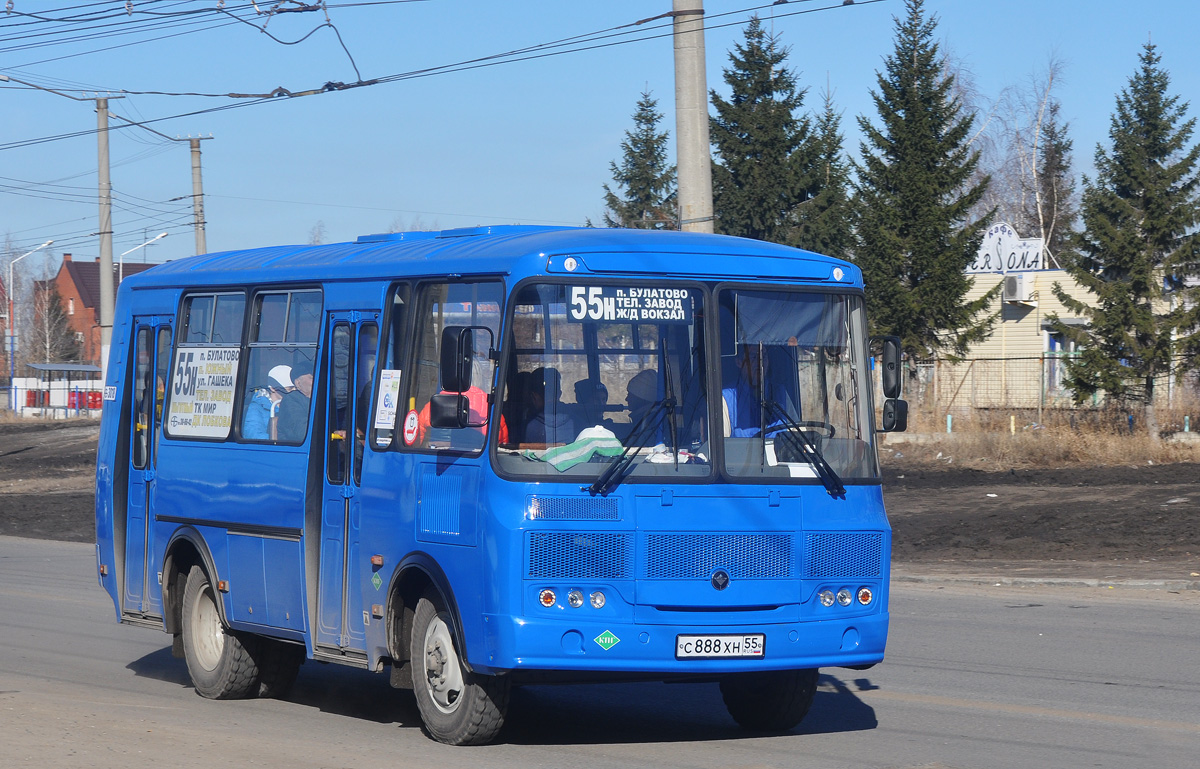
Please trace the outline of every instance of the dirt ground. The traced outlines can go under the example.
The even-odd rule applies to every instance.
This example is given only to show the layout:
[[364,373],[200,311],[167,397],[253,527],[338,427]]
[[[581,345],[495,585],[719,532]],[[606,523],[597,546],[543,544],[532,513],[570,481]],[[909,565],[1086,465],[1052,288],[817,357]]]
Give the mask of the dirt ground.
[[[1108,571],[1182,579],[1200,570],[1200,465],[1181,464],[982,471],[948,467],[930,459],[898,459],[885,453],[884,493],[894,532],[894,560],[900,569],[967,570],[1011,564],[1041,564],[1043,570],[1074,563],[1099,564]],[[98,423],[86,421],[49,422],[29,421],[0,423],[0,534],[72,541],[94,541],[93,480]]]

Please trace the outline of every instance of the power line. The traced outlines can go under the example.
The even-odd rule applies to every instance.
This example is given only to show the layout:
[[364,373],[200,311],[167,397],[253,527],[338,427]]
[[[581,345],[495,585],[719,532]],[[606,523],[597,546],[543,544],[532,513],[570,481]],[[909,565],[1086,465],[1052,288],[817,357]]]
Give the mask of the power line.
[[[251,94],[231,93],[226,94],[120,90],[114,92],[126,95],[195,96],[249,99],[241,102],[135,122],[130,126],[140,126],[187,117],[191,117],[275,101],[282,97],[294,98],[406,80],[483,68],[568,54],[657,39],[673,35],[673,30],[630,39],[612,41],[557,50],[542,50],[567,45],[570,41],[590,43],[618,30],[636,26],[651,20],[643,21],[507,52],[419,70],[414,70],[355,83],[327,82],[322,86],[303,91],[294,92],[282,87],[268,93]],[[0,144],[1,151],[94,134],[97,128]],[[845,8],[845,2],[834,5],[803,9],[775,16],[779,18]],[[777,2],[714,15],[715,19],[776,6]],[[705,29],[715,29],[746,24],[743,20],[716,25],[708,25]],[[854,6],[875,4],[886,0],[859,0]],[[816,0],[790,0],[796,3]],[[648,28],[658,29],[668,25]]]

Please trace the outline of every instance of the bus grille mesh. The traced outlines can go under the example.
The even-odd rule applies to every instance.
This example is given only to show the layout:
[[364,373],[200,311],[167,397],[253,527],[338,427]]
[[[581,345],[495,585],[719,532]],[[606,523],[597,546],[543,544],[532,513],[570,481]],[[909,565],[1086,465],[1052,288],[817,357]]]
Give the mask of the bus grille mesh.
[[882,576],[883,537],[882,533],[810,533],[806,539],[805,578],[873,578]]
[[529,498],[526,510],[527,518],[531,520],[619,520],[618,500],[614,498],[560,497],[535,497]]
[[781,579],[793,577],[792,536],[787,534],[749,534],[711,533],[667,534],[647,535],[647,553],[644,572],[646,577],[653,579],[709,579],[716,569],[725,569],[732,579]]
[[530,535],[528,574],[529,578],[550,579],[627,579],[631,577],[630,538],[629,534],[594,532],[535,532]]

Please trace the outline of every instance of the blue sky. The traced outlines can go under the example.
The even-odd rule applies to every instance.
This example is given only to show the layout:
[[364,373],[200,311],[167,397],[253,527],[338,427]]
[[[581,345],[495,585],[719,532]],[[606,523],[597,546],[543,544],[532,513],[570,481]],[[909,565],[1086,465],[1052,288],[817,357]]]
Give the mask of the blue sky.
[[[319,221],[331,243],[399,225],[424,229],[512,223],[573,225],[601,219],[603,190],[641,90],[648,88],[659,98],[665,125],[674,133],[672,44],[661,22],[642,25],[630,43],[196,115],[153,122],[153,128],[170,136],[204,135],[203,166],[209,251],[307,241]],[[212,15],[193,17],[195,32],[155,41],[148,32],[69,42],[20,16],[0,16],[0,73],[44,86],[70,90],[264,93],[281,86],[293,92],[341,81],[392,76],[609,29],[670,10],[670,0],[507,0],[440,0],[358,5],[333,1],[327,11],[354,63],[327,26],[296,45],[282,45],[252,26]],[[1028,82],[1054,55],[1066,66],[1057,94],[1074,132],[1076,169],[1088,173],[1097,142],[1106,141],[1115,96],[1135,70],[1140,49],[1152,37],[1172,78],[1172,91],[1200,109],[1200,5],[1183,0],[1140,3],[1118,0],[927,0],[926,9],[939,18],[938,39],[972,74],[982,96],[993,100],[1006,87]],[[98,256],[95,135],[32,144],[27,141],[96,128],[93,104],[0,82],[0,240],[7,234],[22,251],[53,237],[48,269],[65,249],[81,260]],[[772,7],[762,0],[706,0],[708,87],[726,92],[720,74],[754,7],[791,51],[789,60],[815,109],[826,86],[833,91],[851,154],[858,153],[857,115],[875,118],[869,94],[892,46],[893,17],[905,11],[901,0],[842,6],[835,0],[802,0]],[[189,204],[175,199],[192,193],[188,143],[174,143],[132,128],[111,133],[115,256],[166,229],[172,234],[147,249],[150,262],[178,258],[194,253]],[[111,102],[113,112],[132,120],[155,119],[229,105],[229,98],[134,95]],[[270,17],[267,32],[288,43],[301,38],[326,20],[320,11]],[[66,0],[14,0],[14,11],[58,16]],[[216,2],[134,2],[134,10],[164,12],[215,7]],[[113,17],[109,33],[124,33],[143,15]],[[229,10],[249,4],[227,0]]]

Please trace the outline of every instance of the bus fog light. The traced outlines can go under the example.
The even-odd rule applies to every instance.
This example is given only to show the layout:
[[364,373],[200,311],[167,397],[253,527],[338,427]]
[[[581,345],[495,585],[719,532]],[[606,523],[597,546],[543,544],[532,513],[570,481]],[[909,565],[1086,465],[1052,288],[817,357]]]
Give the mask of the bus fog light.
[[541,605],[548,608],[554,606],[556,601],[556,596],[553,590],[545,589],[539,593],[539,601]]
[[605,595],[600,591],[595,591],[590,596],[590,602],[592,607],[596,609],[603,608],[606,602]]
[[822,606],[828,607],[832,606],[835,600],[833,592],[829,590],[823,590],[817,595]]
[[857,596],[859,603],[863,605],[867,605],[870,604],[873,598],[873,594],[870,588],[866,587],[863,587],[859,589]]
[[838,591],[837,596],[837,601],[840,606],[849,606],[854,599],[850,590],[843,588]]
[[582,606],[584,601],[584,597],[581,591],[577,590],[571,590],[568,595],[568,604],[573,608],[578,608]]

